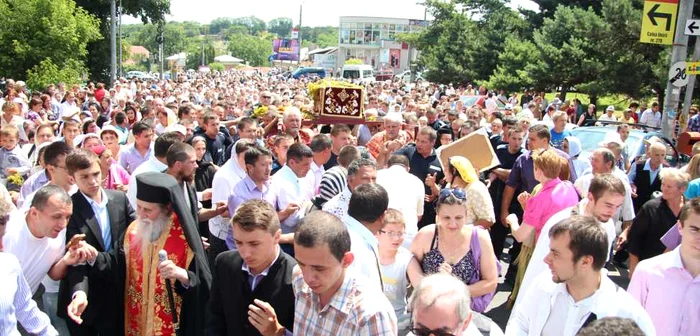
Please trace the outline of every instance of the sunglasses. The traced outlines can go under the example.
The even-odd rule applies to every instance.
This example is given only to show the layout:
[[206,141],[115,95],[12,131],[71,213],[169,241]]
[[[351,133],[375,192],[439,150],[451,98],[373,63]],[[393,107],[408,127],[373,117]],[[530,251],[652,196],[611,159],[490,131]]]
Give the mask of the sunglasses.
[[443,202],[447,197],[452,196],[453,196],[458,199],[464,201],[466,200],[466,195],[464,190],[459,188],[445,188],[440,191],[439,198],[439,202]]

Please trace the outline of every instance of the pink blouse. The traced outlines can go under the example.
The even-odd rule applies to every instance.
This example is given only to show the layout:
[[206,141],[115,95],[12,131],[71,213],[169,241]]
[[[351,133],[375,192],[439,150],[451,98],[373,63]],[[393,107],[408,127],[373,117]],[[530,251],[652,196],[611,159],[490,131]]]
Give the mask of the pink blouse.
[[575,188],[571,182],[567,181],[563,181],[558,178],[556,178],[543,185],[541,190],[527,201],[523,217],[523,223],[534,227],[536,231],[536,241],[539,236],[542,229],[551,216],[565,209],[573,206],[577,204],[579,200],[579,196]]
[[128,185],[130,179],[130,175],[124,168],[117,164],[112,164],[109,169],[106,178],[105,176],[104,189],[117,190],[117,185]]

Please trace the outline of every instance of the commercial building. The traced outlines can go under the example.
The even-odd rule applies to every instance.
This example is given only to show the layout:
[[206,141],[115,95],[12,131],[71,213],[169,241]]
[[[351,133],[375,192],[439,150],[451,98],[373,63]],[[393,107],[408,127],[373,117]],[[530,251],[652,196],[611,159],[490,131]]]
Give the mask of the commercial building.
[[345,16],[340,18],[339,33],[339,46],[336,59],[337,67],[342,67],[346,60],[355,58],[361,60],[366,64],[371,65],[376,69],[391,69],[396,73],[410,69],[411,60],[415,60],[417,53],[416,48],[409,48],[408,44],[397,41],[397,35],[405,33],[418,31],[427,27],[428,21],[407,19],[374,17]]

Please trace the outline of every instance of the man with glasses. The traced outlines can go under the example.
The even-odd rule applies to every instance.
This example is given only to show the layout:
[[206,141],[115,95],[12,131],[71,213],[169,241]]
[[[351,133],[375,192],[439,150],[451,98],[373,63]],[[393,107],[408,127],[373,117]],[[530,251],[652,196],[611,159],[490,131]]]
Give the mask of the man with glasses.
[[492,322],[487,318],[471,310],[471,301],[468,288],[463,282],[451,275],[439,273],[424,277],[411,296],[408,309],[413,312],[409,335],[418,336],[475,336],[488,335],[495,336],[503,334],[496,324]]
[[688,125],[686,131],[689,132],[700,132],[700,116],[698,116],[698,107],[696,106],[692,106],[689,111],[689,118]]

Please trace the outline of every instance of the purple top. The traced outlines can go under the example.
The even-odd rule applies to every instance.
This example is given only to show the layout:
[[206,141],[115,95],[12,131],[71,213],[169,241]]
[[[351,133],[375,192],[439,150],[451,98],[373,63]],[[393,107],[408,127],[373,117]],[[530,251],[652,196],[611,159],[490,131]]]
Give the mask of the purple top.
[[578,204],[579,198],[578,194],[572,183],[568,181],[561,181],[558,177],[544,184],[538,193],[527,201],[523,217],[523,223],[534,227],[536,231],[536,240],[548,219],[560,211]]
[[[279,210],[277,199],[278,197],[278,191],[274,184],[269,181],[263,184],[262,190],[260,190],[251,178],[247,174],[246,177],[235,185],[231,194],[228,199],[229,216],[232,218],[236,210],[241,204],[248,200],[255,199],[259,199],[264,200],[271,204],[276,210]],[[235,244],[233,240],[233,231],[230,229],[226,241],[229,249],[235,248]]]
[[673,250],[677,247],[681,245],[681,237],[679,229],[677,225],[673,225],[660,239],[661,241],[668,250]]
[[132,143],[119,153],[119,159],[118,163],[130,174],[133,174],[134,170],[140,165],[149,159],[153,152],[152,144],[149,148],[145,156],[142,156]]
[[[509,186],[519,190],[530,192],[540,183],[534,178],[534,162],[532,158],[532,151],[528,151],[517,158],[506,183]],[[549,147],[552,149],[558,154],[569,161],[570,174],[569,179],[572,183],[576,181],[577,177],[575,169],[570,157],[564,152],[553,147]]]

